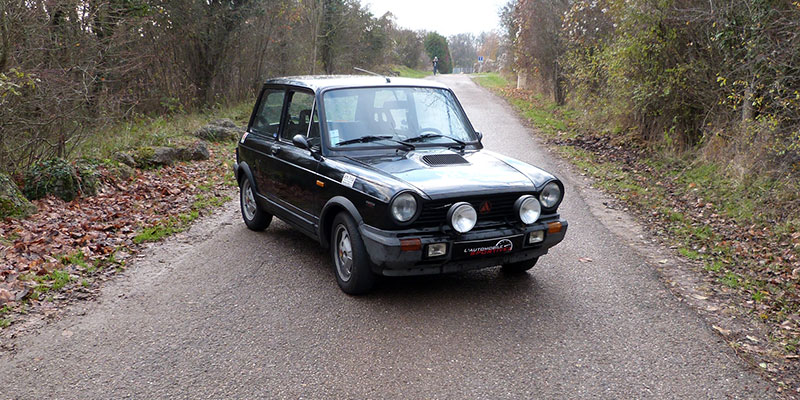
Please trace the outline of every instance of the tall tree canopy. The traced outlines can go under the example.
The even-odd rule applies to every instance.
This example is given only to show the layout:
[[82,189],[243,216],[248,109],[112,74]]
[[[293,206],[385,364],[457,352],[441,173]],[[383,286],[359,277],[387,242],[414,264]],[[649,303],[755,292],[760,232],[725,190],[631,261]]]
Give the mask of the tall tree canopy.
[[430,32],[425,36],[424,43],[425,50],[431,61],[437,56],[439,61],[438,68],[439,72],[444,73],[452,73],[452,63],[449,49],[447,39],[443,36],[435,32]]

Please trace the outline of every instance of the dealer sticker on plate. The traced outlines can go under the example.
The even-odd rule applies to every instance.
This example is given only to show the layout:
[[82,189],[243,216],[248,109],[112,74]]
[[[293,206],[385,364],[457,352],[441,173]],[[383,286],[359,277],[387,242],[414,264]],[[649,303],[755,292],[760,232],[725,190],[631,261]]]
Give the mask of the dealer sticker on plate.
[[485,257],[498,256],[510,253],[522,246],[522,236],[517,236],[513,237],[501,238],[469,242],[457,242],[454,244],[453,259],[464,258]]
[[356,178],[354,175],[349,174],[345,173],[342,179],[342,184],[348,187],[352,188],[355,182]]

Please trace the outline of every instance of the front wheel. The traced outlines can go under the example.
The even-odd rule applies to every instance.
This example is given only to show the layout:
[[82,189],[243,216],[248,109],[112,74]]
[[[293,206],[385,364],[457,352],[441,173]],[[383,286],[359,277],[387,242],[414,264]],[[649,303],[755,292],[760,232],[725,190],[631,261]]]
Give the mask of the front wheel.
[[240,206],[243,219],[247,227],[254,231],[264,231],[270,224],[273,216],[260,208],[255,199],[255,194],[250,180],[246,177],[244,177],[240,185]]
[[331,253],[337,282],[342,291],[348,294],[355,295],[367,293],[373,288],[377,276],[371,271],[368,254],[355,222],[347,213],[340,213],[335,217],[331,234]]
[[538,261],[538,257],[532,259],[511,263],[507,263],[502,265],[503,272],[510,274],[520,274],[524,273],[532,268]]

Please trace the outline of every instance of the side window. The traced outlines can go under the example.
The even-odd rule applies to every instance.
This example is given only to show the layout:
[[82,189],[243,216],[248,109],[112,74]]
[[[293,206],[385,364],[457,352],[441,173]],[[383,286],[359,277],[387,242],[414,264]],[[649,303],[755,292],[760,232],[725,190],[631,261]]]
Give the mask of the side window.
[[254,131],[268,135],[272,137],[277,137],[280,125],[280,119],[285,95],[285,91],[280,89],[266,89],[263,94],[259,109],[254,120],[252,128]]
[[287,110],[288,114],[286,127],[281,135],[282,139],[289,141],[296,135],[306,136],[309,128],[309,124],[312,120],[311,114],[314,103],[314,97],[311,93],[299,92],[292,92],[290,102]]

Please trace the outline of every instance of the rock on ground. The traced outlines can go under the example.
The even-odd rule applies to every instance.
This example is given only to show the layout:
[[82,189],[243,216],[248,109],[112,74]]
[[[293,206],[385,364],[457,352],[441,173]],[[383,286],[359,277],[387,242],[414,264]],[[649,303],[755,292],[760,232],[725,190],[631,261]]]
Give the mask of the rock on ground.
[[15,218],[24,218],[36,212],[37,207],[25,198],[13,180],[6,174],[0,172],[0,218],[12,217]]
[[221,120],[216,120],[201,128],[193,134],[200,139],[216,142],[221,142],[238,140],[240,136],[240,132],[244,130],[238,126],[232,121],[228,119],[219,119]]
[[178,158],[183,161],[195,161],[206,160],[210,158],[210,153],[208,148],[205,142],[198,140],[194,142],[183,146],[177,146]]

